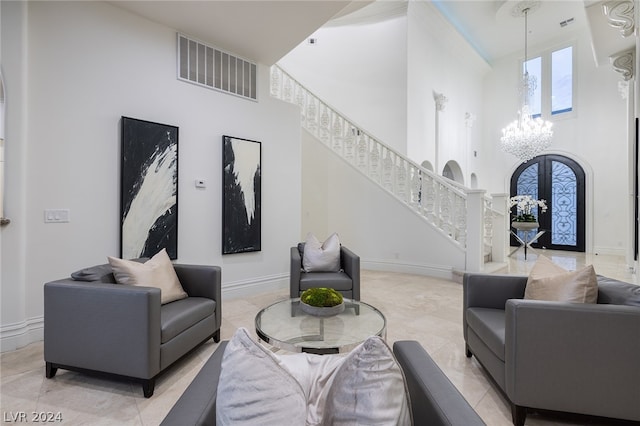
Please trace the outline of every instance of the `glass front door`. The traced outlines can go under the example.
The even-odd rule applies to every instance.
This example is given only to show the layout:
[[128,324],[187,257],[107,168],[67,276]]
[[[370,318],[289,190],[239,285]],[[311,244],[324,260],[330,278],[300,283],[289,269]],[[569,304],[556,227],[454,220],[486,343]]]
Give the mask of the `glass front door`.
[[[585,252],[585,179],[583,169],[574,161],[566,157],[558,155],[544,155],[535,158],[519,166],[512,176],[511,181],[511,196],[518,195],[529,195],[536,199],[546,199],[548,208],[547,213],[541,214],[534,212],[540,225],[539,230],[546,230],[532,247]],[[518,245],[517,241],[512,237],[511,245]],[[511,215],[515,215],[515,208]]]

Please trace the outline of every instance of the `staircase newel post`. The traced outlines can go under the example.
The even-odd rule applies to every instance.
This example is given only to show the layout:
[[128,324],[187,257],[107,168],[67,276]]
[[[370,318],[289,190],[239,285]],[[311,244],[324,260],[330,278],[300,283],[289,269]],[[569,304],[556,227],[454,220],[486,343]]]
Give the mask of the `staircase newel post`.
[[467,197],[467,231],[465,272],[480,272],[483,266],[484,252],[484,200],[485,190],[475,189],[471,189],[466,191]]
[[510,195],[503,193],[498,194],[491,194],[492,200],[492,204],[493,210],[498,214],[494,214],[492,230],[493,230],[492,247],[492,260],[495,262],[506,262],[509,242],[510,218],[510,212],[507,202]]

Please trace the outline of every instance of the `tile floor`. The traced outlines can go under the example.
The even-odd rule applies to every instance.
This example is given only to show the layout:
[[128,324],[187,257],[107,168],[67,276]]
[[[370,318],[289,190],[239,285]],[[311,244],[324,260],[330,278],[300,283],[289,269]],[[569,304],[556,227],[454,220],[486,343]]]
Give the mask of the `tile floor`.
[[[59,370],[54,379],[46,379],[44,375],[43,344],[38,342],[12,352],[0,354],[0,410],[4,423],[17,413],[47,412],[60,413],[63,425],[158,425],[217,346],[211,339],[158,378],[154,396],[149,399],[144,399],[140,386],[132,383]],[[362,300],[379,308],[388,319],[387,341],[391,344],[396,340],[413,339],[420,342],[489,426],[511,425],[509,406],[506,401],[491,383],[475,359],[465,358],[461,323],[462,285],[452,281],[405,274],[362,270]],[[243,299],[225,300],[223,306],[222,339],[229,339],[236,328],[242,326],[253,331],[253,319],[259,309],[289,295],[283,290]],[[598,273],[637,284],[637,277],[629,271],[622,257],[551,251],[543,253],[567,269],[574,269],[592,263]],[[527,261],[520,250],[513,255],[503,273],[527,274],[540,251],[529,253]],[[533,414],[528,416],[526,425],[548,425],[585,424],[587,420],[568,419],[563,417]]]

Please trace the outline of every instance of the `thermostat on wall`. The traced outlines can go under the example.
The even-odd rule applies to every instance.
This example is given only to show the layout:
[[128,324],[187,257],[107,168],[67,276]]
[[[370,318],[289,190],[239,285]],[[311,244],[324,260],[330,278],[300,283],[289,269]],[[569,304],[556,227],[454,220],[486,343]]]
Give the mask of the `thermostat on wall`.
[[206,188],[206,181],[201,179],[196,179],[195,182],[195,187],[198,188]]

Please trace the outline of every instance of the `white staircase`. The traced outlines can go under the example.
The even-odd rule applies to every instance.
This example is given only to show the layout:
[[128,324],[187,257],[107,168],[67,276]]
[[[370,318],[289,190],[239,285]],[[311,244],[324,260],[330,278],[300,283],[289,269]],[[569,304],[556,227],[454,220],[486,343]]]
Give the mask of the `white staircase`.
[[485,261],[503,261],[504,253],[496,247],[496,243],[504,245],[500,231],[496,242],[495,223],[503,224],[504,208],[496,210],[492,207],[496,200],[486,196],[482,190],[472,190],[427,170],[378,140],[313,94],[277,65],[271,67],[270,93],[275,98],[298,105],[301,111],[301,126],[347,163],[407,206],[442,234],[466,252],[466,271],[482,271]]

